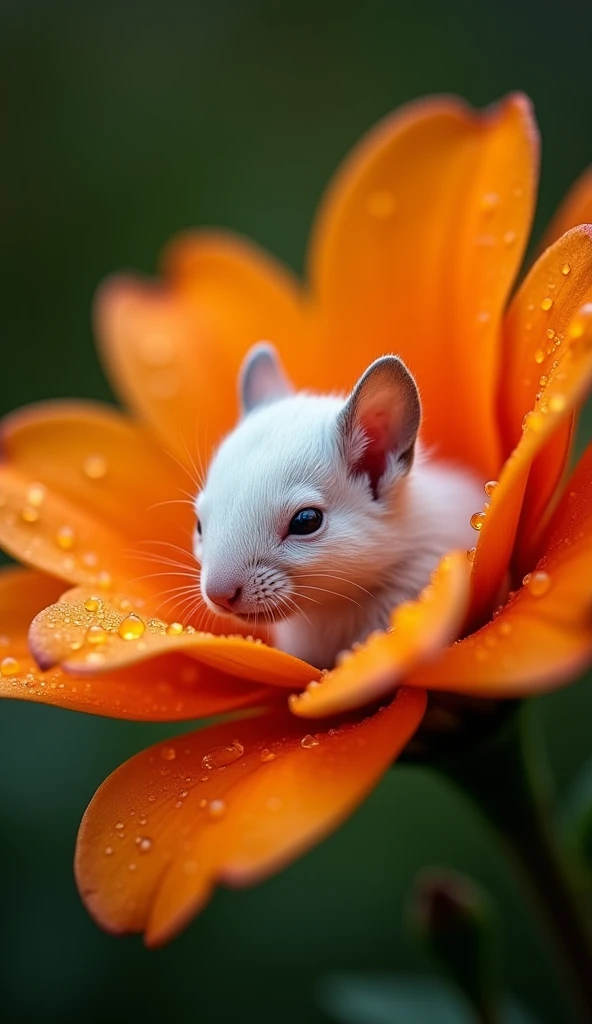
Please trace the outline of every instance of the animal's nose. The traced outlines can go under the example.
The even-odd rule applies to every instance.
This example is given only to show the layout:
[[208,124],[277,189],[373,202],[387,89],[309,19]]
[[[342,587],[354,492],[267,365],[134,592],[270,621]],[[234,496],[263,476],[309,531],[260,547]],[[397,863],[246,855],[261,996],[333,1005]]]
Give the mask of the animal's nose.
[[240,598],[242,593],[242,587],[239,586],[234,589],[230,587],[224,589],[219,587],[206,587],[206,592],[207,596],[212,603],[225,608],[231,611]]

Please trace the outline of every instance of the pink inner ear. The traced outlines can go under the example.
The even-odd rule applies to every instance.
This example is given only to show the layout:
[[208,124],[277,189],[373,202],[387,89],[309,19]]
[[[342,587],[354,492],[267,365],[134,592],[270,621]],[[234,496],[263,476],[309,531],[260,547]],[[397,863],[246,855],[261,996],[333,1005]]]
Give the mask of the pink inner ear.
[[367,440],[366,446],[355,466],[356,471],[363,472],[369,476],[372,490],[376,498],[378,483],[386,468],[387,454],[394,448],[394,442],[391,419],[385,409],[378,409],[373,411],[369,411],[361,418],[360,425]]

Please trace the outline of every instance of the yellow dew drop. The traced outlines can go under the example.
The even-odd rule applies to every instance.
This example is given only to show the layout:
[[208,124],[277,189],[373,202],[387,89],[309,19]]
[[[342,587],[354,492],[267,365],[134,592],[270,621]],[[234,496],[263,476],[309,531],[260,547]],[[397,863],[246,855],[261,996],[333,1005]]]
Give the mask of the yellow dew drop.
[[476,547],[473,547],[467,550],[467,559],[472,563],[474,562],[476,554]]
[[98,564],[98,555],[94,552],[87,552],[82,555],[80,561],[87,568],[95,568]]
[[38,508],[43,504],[47,494],[46,487],[40,483],[33,483],[28,487],[26,495],[26,503],[31,506]]
[[178,622],[173,622],[167,626],[166,630],[166,634],[170,636],[177,636],[183,633],[183,625]]
[[539,348],[535,353],[534,357],[536,364],[540,364],[544,361],[545,357],[545,353],[543,349]]
[[11,656],[5,656],[0,662],[0,675],[5,678],[17,675],[20,671],[21,666],[18,660]]
[[146,627],[144,622],[139,615],[132,613],[123,619],[118,628],[118,633],[121,638],[125,640],[135,640],[140,638],[145,633]]
[[124,829],[125,826],[123,822],[117,822],[115,825],[115,829],[119,831]]
[[527,575],[523,581],[528,588],[529,592],[535,597],[542,597],[549,591],[551,584],[551,579],[548,573],[541,571],[537,571]]
[[106,570],[101,570],[97,575],[96,579],[97,585],[103,589],[108,589],[112,586],[113,580],[111,574]]
[[567,400],[564,394],[556,393],[549,397],[548,404],[549,411],[556,413],[560,413],[564,411],[567,405]]
[[176,751],[174,747],[162,747],[160,753],[160,755],[164,760],[169,761],[175,760],[176,756]]
[[136,841],[138,848],[141,853],[148,853],[152,849],[153,843],[152,839],[148,837],[137,837]]
[[261,751],[260,758],[262,762],[268,762],[272,761],[276,759],[276,754],[270,750],[265,748]]
[[553,304],[553,299],[549,297],[545,297],[541,303],[541,309],[544,311],[548,311],[552,308]]
[[112,855],[114,851],[113,847],[109,846],[108,846],[104,848],[104,853],[107,857]]
[[131,872],[135,872],[137,869],[137,864],[134,862],[130,862],[128,865],[128,870]]
[[25,505],[21,511],[21,517],[24,522],[33,524],[39,520],[40,513],[38,508],[34,506],[30,505]]
[[106,475],[108,467],[107,461],[104,456],[97,454],[90,454],[84,459],[82,468],[85,476],[90,479],[95,480],[101,479]]
[[226,804],[224,800],[220,799],[213,799],[208,806],[208,814],[211,819],[218,820],[224,816],[226,812]]
[[481,210],[485,213],[490,213],[499,206],[500,198],[498,194],[493,192],[487,192],[481,197],[480,204]]
[[482,512],[476,512],[471,516],[470,520],[470,524],[473,529],[479,532],[482,528],[486,517],[486,513]]
[[319,740],[310,734],[306,734],[300,741],[300,746],[304,749],[309,749],[315,747],[319,745]]
[[85,638],[86,642],[94,646],[103,644],[108,640],[109,634],[103,627],[97,624],[93,624],[86,630]]
[[57,530],[56,537],[56,544],[63,550],[69,550],[73,548],[75,544],[76,538],[73,528],[67,525],[64,525]]
[[561,272],[564,276],[568,276],[571,271],[571,267],[569,263],[565,262],[561,268]]
[[555,333],[554,329],[550,328],[548,328],[546,332],[547,336],[549,340],[553,340],[555,337]]
[[503,237],[504,244],[508,246],[513,245],[517,238],[517,232],[509,230],[505,233]]
[[388,190],[377,190],[369,195],[366,202],[366,208],[369,214],[377,219],[385,219],[391,216],[394,212],[396,208],[396,201],[394,196]]
[[484,488],[485,492],[488,497],[492,497],[498,485],[498,480],[490,480],[485,483]]
[[105,656],[103,652],[97,651],[93,651],[86,656],[86,663],[93,666],[98,667],[104,665],[105,661]]
[[102,602],[100,598],[94,597],[90,597],[85,600],[84,607],[88,612],[95,613],[102,609]]
[[547,386],[549,382],[549,378],[547,375],[544,374],[539,377],[539,383],[541,387],[545,387]]
[[225,767],[233,763],[242,757],[244,753],[244,747],[240,742],[235,740],[231,746],[221,746],[213,749],[204,755],[201,762],[201,767],[208,770],[213,770]]

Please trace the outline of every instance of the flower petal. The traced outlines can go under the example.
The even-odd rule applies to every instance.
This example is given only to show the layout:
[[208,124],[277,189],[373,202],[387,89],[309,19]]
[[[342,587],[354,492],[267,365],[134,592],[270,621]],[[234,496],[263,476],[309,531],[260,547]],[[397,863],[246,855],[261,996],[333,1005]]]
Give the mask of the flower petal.
[[447,649],[432,664],[419,666],[405,680],[406,684],[481,697],[519,697],[555,688],[571,680],[592,662],[592,596],[590,582],[592,578],[592,445],[577,466],[547,532],[546,552],[527,581],[493,620],[476,633]]
[[494,417],[495,383],[498,371],[500,319],[513,281],[521,261],[530,228],[537,180],[538,136],[527,99],[514,95],[479,115],[456,99],[444,98],[415,104],[380,123],[350,156],[331,187],[319,216],[311,254],[311,276],[328,340],[325,352],[318,353],[325,388],[351,384],[372,358],[390,351],[401,355],[417,378],[426,413],[422,437],[439,455],[461,461],[489,477],[499,470],[499,446]]
[[124,610],[116,595],[107,602],[92,592],[77,589],[64,595],[60,602],[42,611],[32,624],[29,636],[31,648],[41,668],[48,668],[59,663],[65,671],[85,677],[125,668],[157,658],[161,660],[182,652],[203,665],[259,684],[295,688],[319,677],[319,671],[308,664],[252,638],[238,636],[219,636],[190,629],[181,631],[159,619],[142,617],[139,606],[124,597]]
[[[5,480],[11,479],[12,502],[0,509],[0,538],[15,557],[74,582],[92,584],[112,577],[121,586],[125,580],[133,591],[151,596],[154,611],[162,607],[175,618],[181,615],[180,605],[189,605],[199,594],[197,566],[191,550],[191,535],[196,520],[190,496],[198,490],[186,472],[156,445],[153,438],[114,409],[86,402],[50,402],[19,411],[2,420],[0,442],[4,463],[0,468],[0,493]],[[181,600],[190,593],[178,583],[193,583],[192,600]]]
[[341,663],[318,682],[312,682],[303,693],[290,697],[290,709],[296,715],[306,718],[319,718],[365,706],[391,693],[404,678],[407,672],[419,662],[428,661],[459,634],[467,610],[469,590],[469,564],[465,552],[456,552],[444,558],[433,575],[432,581],[417,601],[406,603],[393,612],[391,632],[374,634],[354,652],[347,653]]
[[209,897],[216,882],[238,887],[253,883],[283,866],[333,830],[360,802],[412,736],[421,721],[425,706],[424,694],[401,690],[392,704],[368,719],[307,736],[298,720],[282,711],[202,730],[147,750],[124,764],[99,788],[82,821],[76,853],[76,875],[79,889],[93,918],[104,928],[115,933],[144,932],[147,945],[162,945],[184,926]]
[[[491,498],[491,504],[483,523],[475,558],[472,583],[472,621],[478,624],[488,617],[498,598],[509,565],[530,471],[537,457],[551,459],[547,445],[559,431],[563,431],[584,398],[592,383],[592,304],[587,303],[571,319],[557,353],[556,365],[547,369],[548,382],[541,386],[541,398],[526,416],[520,439],[504,466],[499,482]],[[557,486],[557,465],[548,467],[548,474]],[[540,489],[544,486],[543,473],[536,478]],[[532,502],[538,500],[533,493]]]
[[576,181],[563,200],[545,233],[542,245],[542,249],[551,245],[572,228],[579,225],[592,223],[592,167],[589,167]]
[[268,703],[273,694],[265,687],[242,682],[222,672],[204,668],[181,654],[125,670],[104,673],[98,678],[80,678],[57,669],[41,672],[29,653],[28,632],[30,624],[41,608],[57,599],[63,588],[63,582],[17,567],[0,570],[0,698],[9,698],[53,705],[84,712],[118,718],[161,721],[183,720],[215,715],[264,700]]
[[138,278],[117,277],[105,283],[97,298],[96,326],[103,357],[112,382],[129,406],[157,430],[166,443],[185,463],[198,454],[206,460],[213,445],[234,426],[238,415],[236,381],[240,362],[250,346],[266,338],[287,349],[298,350],[301,329],[298,287],[290,275],[254,246],[230,234],[201,232],[183,236],[172,244],[165,256],[165,271],[169,283],[162,284]]

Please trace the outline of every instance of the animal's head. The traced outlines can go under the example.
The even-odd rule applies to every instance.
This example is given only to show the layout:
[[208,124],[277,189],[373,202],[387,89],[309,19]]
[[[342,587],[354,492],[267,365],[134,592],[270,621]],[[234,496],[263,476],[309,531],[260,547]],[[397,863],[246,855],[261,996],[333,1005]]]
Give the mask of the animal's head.
[[298,612],[313,613],[316,604],[359,600],[383,573],[389,557],[389,544],[395,548],[397,504],[405,499],[400,483],[411,468],[421,413],[417,386],[404,364],[396,356],[381,357],[366,370],[347,399],[293,392],[272,346],[261,344],[249,351],[238,379],[243,418],[218,449],[196,502],[197,519],[195,554],[202,567],[200,589],[211,610],[271,622]]

